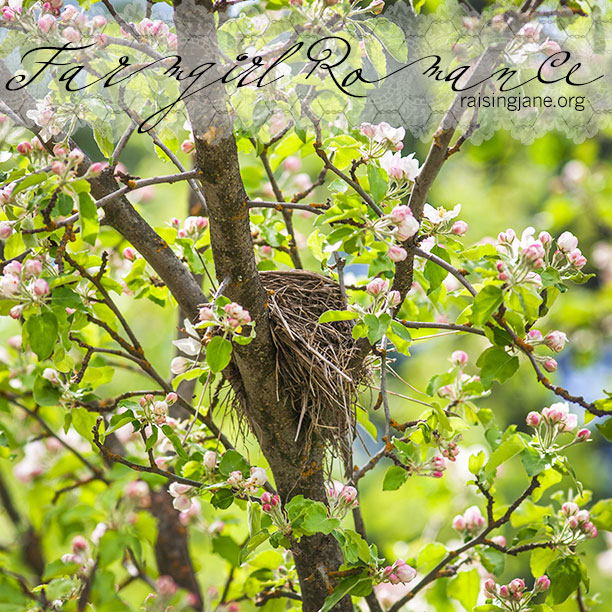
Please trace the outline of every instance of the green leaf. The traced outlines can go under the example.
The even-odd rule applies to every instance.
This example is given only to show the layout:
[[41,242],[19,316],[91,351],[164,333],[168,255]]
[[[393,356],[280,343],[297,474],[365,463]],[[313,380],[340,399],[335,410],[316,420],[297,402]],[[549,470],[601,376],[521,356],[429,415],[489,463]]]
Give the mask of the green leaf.
[[99,567],[105,567],[111,563],[122,558],[126,549],[126,544],[125,537],[117,531],[107,530],[100,540],[98,557]]
[[530,559],[530,569],[533,576],[537,578],[545,574],[549,565],[550,565],[557,555],[557,551],[547,548],[539,548],[532,551]]
[[494,475],[497,468],[504,463],[513,457],[525,448],[525,444],[521,437],[517,434],[513,434],[506,439],[491,455],[485,467],[486,474],[490,476]]
[[406,471],[398,466],[391,465],[385,474],[382,487],[384,491],[391,491],[399,489],[408,479],[408,475]]
[[360,574],[355,576],[351,576],[341,579],[331,595],[326,597],[323,605],[318,612],[327,612],[333,608],[336,604],[353,591],[362,586],[367,582],[371,582],[371,578]]
[[358,314],[354,312],[334,310],[330,310],[322,314],[319,318],[319,323],[323,323],[339,321],[343,321],[350,320],[358,318]]
[[369,342],[373,345],[381,339],[388,329],[391,319],[390,315],[384,313],[377,316],[372,314],[365,315],[364,322],[367,327],[367,335]]
[[486,390],[490,388],[494,380],[498,380],[500,383],[504,383],[515,374],[519,367],[519,358],[508,353],[501,347],[497,346],[493,346],[484,351],[478,358],[476,365],[481,368],[480,378],[483,386]]
[[470,317],[471,322],[477,326],[481,326],[488,321],[491,316],[503,302],[503,293],[500,287],[492,285],[487,285],[475,296],[472,308],[472,313]]
[[367,167],[367,171],[370,191],[376,203],[380,202],[385,196],[387,192],[387,182],[384,178],[380,169],[370,163]]
[[[382,46],[378,40],[371,36],[366,36],[363,40],[365,47],[366,55],[380,77],[384,77],[386,74],[386,66],[387,64],[385,55]],[[368,170],[372,165],[368,166]],[[370,181],[370,185],[372,188],[372,184]]]
[[478,570],[475,568],[469,571],[459,572],[455,578],[448,583],[447,590],[448,595],[459,602],[467,612],[471,612],[476,605],[480,588],[480,580]]
[[78,200],[79,216],[81,228],[81,236],[83,240],[93,246],[95,243],[99,230],[99,222],[97,212],[97,208],[95,202],[89,193],[83,191],[78,194]]
[[152,424],[151,431],[151,435],[147,438],[145,448],[146,453],[153,448],[156,443],[158,439],[159,432],[159,428]]
[[212,544],[213,552],[217,554],[229,562],[234,568],[240,565],[241,548],[229,535],[219,535],[214,538]]
[[239,471],[244,474],[249,471],[249,464],[238,451],[231,449],[226,451],[221,459],[218,468],[221,475],[227,476],[234,471]]
[[[441,284],[448,275],[447,271],[436,263],[430,260],[427,260],[424,268],[424,276],[429,283],[429,287],[427,293],[428,295],[440,287]],[[431,250],[431,253],[435,254],[446,262],[450,264],[450,258],[446,249],[435,245]]]
[[212,372],[220,372],[229,364],[232,352],[232,345],[230,341],[220,336],[214,336],[207,345],[206,350],[206,361]]
[[73,563],[65,563],[60,559],[51,562],[46,565],[42,579],[46,582],[56,577],[75,574],[78,570],[81,564]]
[[399,26],[383,17],[377,17],[374,21],[372,29],[377,38],[381,41],[385,50],[389,52],[397,61],[404,63],[407,59],[408,49],[404,32]]
[[486,458],[483,451],[479,451],[479,453],[475,455],[471,455],[469,458],[469,472],[475,475],[478,474],[484,464]]
[[30,346],[33,351],[37,356],[40,361],[50,357],[57,342],[58,328],[58,322],[56,316],[51,312],[45,312],[41,314],[29,317],[24,326]]
[[58,388],[49,381],[41,376],[37,376],[34,382],[33,389],[33,393],[34,401],[41,406],[55,406],[58,404],[62,394]]
[[[596,426],[601,435],[607,439],[608,441],[612,442],[612,417],[600,424],[596,424]],[[595,403],[596,407],[600,409],[607,409],[602,405],[604,401],[609,404],[608,409],[612,408],[612,401],[608,399],[604,400],[597,400]],[[598,402],[601,402],[601,404],[597,405]]]
[[417,569],[422,573],[426,573],[430,571],[444,558],[447,553],[446,549],[441,543],[432,542],[423,548],[420,552],[417,559]]
[[241,550],[239,561],[240,565],[244,563],[253,551],[259,546],[270,538],[270,534],[266,531],[260,531],[249,538]]
[[521,461],[525,469],[528,476],[532,477],[544,471],[551,461],[551,458],[547,457],[542,457],[538,451],[532,447],[526,447],[521,453]]
[[226,488],[222,488],[215,492],[211,499],[211,503],[215,508],[220,509],[226,509],[230,507],[234,501],[234,495],[231,489]]
[[576,557],[566,557],[555,561],[548,567],[547,574],[551,581],[549,597],[553,604],[559,604],[564,602],[578,587],[580,583],[582,575],[582,565]]
[[17,183],[13,189],[11,193],[12,197],[16,195],[20,192],[28,188],[39,184],[43,182],[48,178],[48,174],[44,172],[37,172],[39,173],[32,174]]
[[329,518],[326,506],[320,502],[311,502],[308,506],[304,515],[304,519],[300,526],[307,535],[312,535],[319,533],[330,534],[335,528],[339,527],[340,523],[339,519],[335,518]]
[[87,411],[85,408],[80,407],[71,409],[72,421],[72,425],[77,432],[84,438],[93,444],[93,433],[92,431],[96,423],[97,417],[95,413]]

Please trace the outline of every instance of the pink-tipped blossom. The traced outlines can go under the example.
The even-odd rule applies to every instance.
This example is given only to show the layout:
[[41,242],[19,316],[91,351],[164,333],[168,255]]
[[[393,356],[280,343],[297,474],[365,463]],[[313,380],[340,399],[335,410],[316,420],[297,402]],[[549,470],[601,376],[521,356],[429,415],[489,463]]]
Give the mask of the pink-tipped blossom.
[[32,144],[28,141],[23,141],[17,145],[16,149],[18,153],[25,156],[31,153],[33,149]]
[[541,591],[545,591],[549,589],[551,582],[549,578],[545,575],[541,575],[535,582],[536,590]]
[[578,244],[578,238],[571,233],[567,231],[563,232],[557,240],[557,244],[560,251],[567,254],[576,249]]
[[156,587],[157,585],[157,590],[160,596],[170,597],[176,594],[178,587],[176,583],[173,578],[167,575],[161,575],[157,580]]
[[50,289],[48,283],[43,279],[38,278],[34,283],[33,290],[34,294],[38,297],[42,297],[48,294]]
[[6,222],[0,222],[0,239],[6,240],[10,237],[13,231],[12,226],[10,223]]
[[25,267],[26,278],[38,277],[42,273],[43,267],[42,262],[38,259],[30,259],[25,262],[24,269]]
[[578,431],[577,435],[577,439],[582,440],[580,441],[585,441],[589,440],[591,435],[590,430],[583,428]]
[[567,256],[569,261],[576,269],[580,270],[585,266],[587,262],[587,258],[581,253],[580,249],[574,248]]
[[62,35],[65,40],[69,42],[76,42],[80,41],[81,37],[81,33],[75,28],[70,26],[63,29]]
[[543,364],[544,369],[548,372],[553,372],[557,370],[558,365],[555,359],[547,359]]
[[137,258],[137,254],[136,250],[132,247],[125,247],[123,251],[123,258],[129,261],[133,261]]
[[541,415],[537,412],[531,411],[527,416],[526,421],[527,425],[533,427],[537,427],[539,424],[541,420]]
[[544,339],[545,344],[552,350],[556,352],[560,352],[564,347],[568,339],[566,334],[558,330],[554,330],[556,331],[549,332]]
[[384,294],[388,291],[389,287],[389,281],[379,278],[375,278],[367,284],[366,289],[367,293],[373,297],[377,297]]
[[469,358],[466,352],[461,350],[453,352],[451,356],[450,360],[453,365],[463,367],[467,363]]
[[458,220],[452,225],[451,230],[452,233],[458,236],[462,236],[466,234],[469,228],[468,224],[462,220]]
[[402,247],[395,245],[391,245],[388,250],[388,255],[391,261],[396,262],[404,261],[407,257],[407,251]]

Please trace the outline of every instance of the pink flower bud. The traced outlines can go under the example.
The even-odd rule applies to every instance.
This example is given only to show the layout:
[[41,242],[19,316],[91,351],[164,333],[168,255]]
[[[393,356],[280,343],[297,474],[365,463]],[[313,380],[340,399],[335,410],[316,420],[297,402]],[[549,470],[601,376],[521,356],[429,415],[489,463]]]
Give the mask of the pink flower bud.
[[163,575],[157,579],[157,589],[160,596],[164,596],[169,597],[175,595],[178,589],[178,586],[171,576]]
[[212,471],[216,468],[217,464],[217,453],[213,451],[206,451],[203,458],[203,464],[205,468]]
[[536,581],[536,587],[538,591],[545,591],[549,589],[551,583],[549,578],[545,575],[539,577]]
[[389,285],[389,281],[379,278],[375,278],[366,286],[366,290],[369,295],[376,297],[387,292]]
[[404,261],[407,256],[407,251],[402,247],[395,245],[391,245],[388,250],[388,255],[391,261],[396,262]]
[[418,221],[413,216],[409,216],[401,222],[398,226],[398,231],[397,236],[402,242],[414,236],[418,231],[420,226]]
[[468,224],[465,221],[459,220],[452,225],[451,232],[456,235],[461,236],[465,235],[469,228]]
[[9,7],[3,7],[2,10],[3,19],[8,22],[12,22],[15,18],[15,12]]
[[513,580],[512,580],[508,586],[509,586],[510,592],[515,593],[524,590],[525,586],[525,584],[523,580],[518,578]]
[[52,172],[59,176],[64,174],[66,170],[66,164],[60,161],[56,160],[52,162],[51,166]]
[[64,39],[69,42],[78,42],[81,38],[81,34],[75,27],[69,26],[63,30],[62,34]]
[[508,587],[509,586],[504,585],[500,587],[499,592],[499,596],[504,599],[508,598],[510,594]]
[[347,504],[352,504],[356,501],[357,497],[357,491],[354,487],[350,486],[344,486],[339,495],[340,499]]
[[578,239],[574,235],[567,231],[561,234],[557,241],[557,244],[561,252],[565,253],[569,253],[573,250],[577,248],[578,243]]
[[497,586],[495,582],[491,577],[484,582],[484,587],[485,593],[493,597],[497,595]]
[[33,148],[30,142],[28,141],[24,141],[20,143],[19,143],[16,148],[17,152],[24,156],[27,155],[32,152]]
[[450,360],[453,365],[463,367],[468,361],[468,356],[466,352],[461,350],[459,350],[452,353]]
[[400,224],[407,219],[413,217],[412,211],[409,206],[405,205],[398,205],[392,209],[388,216],[391,221],[395,224]]
[[558,365],[555,359],[549,359],[545,361],[543,365],[545,370],[549,372],[553,372],[557,370]]
[[567,341],[568,341],[566,333],[556,330],[547,334],[544,340],[546,345],[552,350],[556,352],[560,352],[564,347]]
[[578,519],[574,516],[573,516],[568,519],[568,523],[570,527],[570,528],[575,529],[578,527],[579,523]]
[[272,493],[266,491],[261,495],[261,499],[262,503],[267,503],[269,504],[272,498]]
[[23,310],[23,306],[21,305],[16,305],[11,308],[9,312],[9,316],[13,319],[17,320],[21,317]]
[[103,16],[102,15],[98,15],[93,18],[91,22],[94,28],[96,29],[100,29],[104,27],[107,23],[107,19]]
[[466,523],[464,518],[462,515],[459,515],[455,516],[452,522],[452,527],[458,531],[464,531],[466,528]]
[[504,232],[499,233],[498,237],[498,241],[501,243],[509,244],[513,242],[516,238],[516,234],[513,229],[509,228]]
[[262,511],[267,513],[271,512],[272,508],[273,507],[269,504],[266,503],[262,504]]
[[541,332],[538,330],[532,329],[527,333],[527,338],[528,340],[533,342],[542,340],[543,336]]
[[169,492],[171,496],[176,497],[183,495],[193,488],[189,485],[177,482],[174,482],[169,485]]
[[189,154],[193,153],[195,150],[195,144],[193,141],[189,140],[185,140],[181,145],[181,149],[184,153]]
[[88,544],[83,536],[78,535],[73,538],[72,543],[72,547],[73,553],[77,554],[84,551],[88,549]]
[[33,290],[34,294],[38,297],[43,297],[49,293],[49,286],[47,282],[43,279],[38,278],[35,282],[33,286]]
[[178,396],[175,392],[171,392],[167,394],[165,398],[165,402],[169,405],[173,405],[178,400]]
[[6,240],[10,237],[13,231],[11,224],[7,222],[0,222],[0,239]]
[[586,441],[590,439],[591,434],[589,430],[585,428],[578,430],[577,436],[577,440],[578,439],[582,441]]
[[500,546],[506,546],[506,539],[503,535],[499,535],[492,538],[491,539],[494,543],[499,545]]
[[533,427],[537,427],[539,424],[541,419],[541,415],[537,412],[531,411],[527,416],[526,421],[527,425]]
[[213,310],[211,308],[207,307],[201,307],[199,311],[199,317],[201,321],[211,321],[215,320],[215,314]]
[[133,261],[137,258],[137,254],[136,250],[132,247],[126,247],[123,251],[123,256],[126,260]]
[[545,247],[549,246],[552,242],[552,236],[547,231],[543,231],[539,233],[538,239]]
[[94,178],[100,175],[106,166],[107,165],[102,162],[94,162],[89,168],[88,172],[89,176],[93,177]]
[[42,272],[43,267],[42,262],[38,259],[30,259],[25,262],[25,270],[27,278],[39,276]]
[[587,261],[586,257],[583,256],[580,249],[576,248],[571,251],[567,256],[569,261],[573,266],[579,270],[583,268],[586,265]]

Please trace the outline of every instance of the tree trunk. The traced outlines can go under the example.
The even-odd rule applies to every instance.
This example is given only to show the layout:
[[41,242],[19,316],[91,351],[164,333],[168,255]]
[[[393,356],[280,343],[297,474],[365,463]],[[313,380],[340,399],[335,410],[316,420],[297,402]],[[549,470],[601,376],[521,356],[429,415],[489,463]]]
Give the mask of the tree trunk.
[[[308,448],[302,448],[303,440],[296,442],[298,412],[277,396],[275,349],[270,332],[266,302],[267,296],[257,270],[250,230],[248,200],[241,178],[235,140],[226,107],[224,86],[219,82],[203,89],[203,85],[222,75],[213,68],[206,72],[206,81],[191,88],[185,100],[196,142],[195,165],[199,172],[209,215],[211,242],[217,279],[226,282],[225,295],[250,311],[258,335],[250,345],[234,347],[235,359],[246,401],[246,417],[269,463],[283,504],[298,494],[319,501],[325,501],[325,483],[323,471],[324,444],[315,437]],[[301,587],[304,612],[317,612],[334,583],[326,577],[329,571],[337,570],[343,562],[341,550],[335,538],[322,535],[302,538],[292,549]],[[179,42],[178,53],[189,68],[210,63],[217,67],[218,53],[214,16],[209,1],[184,0],[175,2],[175,21]],[[334,609],[344,611],[353,610],[348,596]],[[184,80],[181,84],[185,91],[190,84]]]

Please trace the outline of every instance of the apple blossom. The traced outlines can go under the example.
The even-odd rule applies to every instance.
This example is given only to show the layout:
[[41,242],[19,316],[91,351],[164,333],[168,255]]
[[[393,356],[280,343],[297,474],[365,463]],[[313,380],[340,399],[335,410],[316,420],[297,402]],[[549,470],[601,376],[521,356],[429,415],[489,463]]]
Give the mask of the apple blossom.
[[123,256],[126,260],[133,261],[137,258],[137,254],[136,250],[132,247],[126,247],[123,251]]
[[49,286],[47,282],[43,279],[38,278],[34,283],[33,288],[34,294],[38,297],[43,297],[49,293]]
[[203,458],[203,464],[206,469],[211,471],[215,469],[217,465],[218,458],[216,452],[212,451],[206,451]]
[[167,597],[175,595],[178,589],[178,586],[172,577],[167,575],[161,575],[157,580],[156,584],[159,595]]
[[587,261],[586,257],[581,253],[580,249],[574,248],[567,256],[569,261],[576,269],[580,270],[586,265]]
[[244,480],[242,473],[239,471],[232,471],[227,479],[227,483],[231,486],[237,488]]
[[469,228],[468,224],[465,221],[459,220],[452,225],[451,230],[452,233],[459,236],[462,236],[466,234]]
[[367,293],[372,296],[377,297],[387,292],[389,288],[389,281],[379,278],[375,278],[367,284],[366,289]]
[[557,370],[558,365],[555,359],[547,359],[543,364],[545,370],[549,372],[553,372]]
[[37,277],[42,273],[43,267],[42,262],[38,259],[28,259],[24,265],[26,276],[26,278]]
[[81,34],[75,27],[69,26],[64,29],[62,33],[64,39],[69,42],[78,42],[81,38]]
[[557,240],[557,244],[562,253],[568,253],[577,248],[578,240],[572,233],[566,231],[561,234]]
[[388,255],[391,261],[396,262],[404,261],[406,258],[408,253],[405,249],[401,247],[396,245],[391,245],[388,250]]
[[8,239],[11,235],[13,231],[12,225],[10,223],[6,222],[0,222],[0,239],[4,240]]
[[302,163],[299,157],[293,155],[286,158],[283,162],[283,166],[287,171],[292,172],[297,172],[302,168]]
[[258,486],[263,486],[268,482],[267,474],[265,469],[260,467],[251,467],[251,475],[249,480],[254,484]]
[[452,353],[450,360],[453,365],[463,367],[468,361],[468,356],[466,352],[461,350],[459,350]]
[[33,149],[32,144],[28,141],[24,141],[20,143],[19,143],[16,148],[17,152],[24,156],[29,154],[31,153]]
[[564,347],[568,340],[567,335],[563,332],[556,330],[555,331],[549,332],[544,339],[545,344],[552,350],[556,352],[560,352]]
[[173,374],[177,375],[181,374],[185,372],[189,369],[190,365],[189,361],[183,357],[178,356],[172,359],[170,366],[170,370]]

